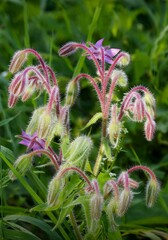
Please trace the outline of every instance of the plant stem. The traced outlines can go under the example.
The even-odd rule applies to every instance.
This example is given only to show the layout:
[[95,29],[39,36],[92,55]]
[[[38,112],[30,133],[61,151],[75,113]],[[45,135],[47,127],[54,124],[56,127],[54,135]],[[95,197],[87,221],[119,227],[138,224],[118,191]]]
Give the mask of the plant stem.
[[70,219],[75,233],[77,240],[82,240],[83,239],[78,227],[76,221],[73,211],[71,212],[70,213]]
[[97,158],[94,166],[93,173],[94,176],[97,176],[100,168],[101,161],[103,157],[104,151],[103,139],[107,136],[107,120],[108,119],[104,118],[102,120],[102,133],[101,142]]

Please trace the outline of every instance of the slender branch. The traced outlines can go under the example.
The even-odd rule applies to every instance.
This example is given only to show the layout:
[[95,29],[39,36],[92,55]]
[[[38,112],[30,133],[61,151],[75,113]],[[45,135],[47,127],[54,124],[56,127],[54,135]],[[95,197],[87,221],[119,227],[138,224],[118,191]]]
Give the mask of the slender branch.
[[147,172],[150,176],[152,179],[156,181],[157,180],[155,175],[153,171],[149,168],[145,166],[135,166],[133,167],[128,170],[127,171],[128,175],[129,174],[137,170],[141,170]]
[[46,80],[49,84],[49,78],[46,65],[45,64],[42,58],[38,52],[33,49],[27,48],[29,49],[25,49],[25,52],[28,52],[34,54],[38,59],[43,69],[44,74],[46,78]]
[[83,44],[78,43],[74,43],[74,47],[80,48],[85,50],[89,55],[91,55],[92,58],[95,63],[96,67],[98,70],[101,76],[103,76],[103,73],[101,69],[98,61],[92,52],[93,51],[90,51],[88,47]]
[[38,149],[40,150],[35,150],[27,154],[30,156],[33,156],[38,154],[42,154],[46,155],[50,158],[56,169],[57,171],[59,169],[59,165],[56,159],[55,160],[55,156],[54,158],[53,155],[46,150],[42,149]]
[[61,170],[57,176],[60,177],[61,177],[67,173],[69,171],[74,171],[78,173],[88,184],[90,187],[90,188],[94,190],[92,185],[90,181],[83,171],[82,172],[79,168],[75,167],[68,167],[66,168]]
[[83,73],[80,74],[74,78],[74,81],[77,81],[81,79],[81,78],[85,78],[88,79],[93,86],[98,96],[98,98],[103,112],[103,101],[101,92],[98,86],[95,81],[90,75]]

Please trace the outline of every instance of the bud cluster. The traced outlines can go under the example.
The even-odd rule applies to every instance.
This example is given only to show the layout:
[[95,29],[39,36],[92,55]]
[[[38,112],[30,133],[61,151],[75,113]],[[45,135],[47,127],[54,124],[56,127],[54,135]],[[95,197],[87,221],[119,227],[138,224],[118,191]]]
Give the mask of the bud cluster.
[[[47,204],[51,207],[63,207],[64,199],[65,184],[68,184],[71,174],[77,173],[87,185],[86,187],[82,182],[78,195],[72,194],[76,198],[82,195],[88,204],[83,204],[86,209],[86,220],[89,232],[87,237],[94,236],[99,228],[103,211],[106,212],[110,226],[115,229],[117,225],[114,218],[124,216],[131,204],[134,195],[134,191],[139,188],[139,183],[130,177],[131,173],[137,170],[143,170],[149,177],[146,188],[146,203],[148,207],[152,207],[156,200],[160,187],[155,175],[148,167],[142,166],[135,166],[121,173],[118,178],[107,180],[104,185],[103,189],[99,186],[99,182],[96,178],[99,173],[101,162],[105,154],[111,160],[111,147],[116,148],[120,142],[121,134],[124,134],[124,125],[123,116],[128,117],[130,120],[144,123],[145,136],[148,141],[152,140],[155,130],[155,100],[151,92],[145,86],[138,86],[133,88],[126,94],[121,102],[117,98],[117,102],[114,93],[117,87],[126,87],[128,82],[128,77],[121,68],[127,66],[130,61],[130,55],[116,48],[112,48],[102,45],[104,39],[101,39],[94,44],[70,42],[64,45],[59,51],[59,55],[64,57],[74,53],[79,49],[84,50],[84,55],[95,64],[98,77],[92,77],[90,74],[82,73],[76,76],[68,83],[65,96],[64,105],[61,104],[60,90],[57,83],[57,79],[52,69],[47,65],[39,54],[34,49],[27,49],[19,51],[15,54],[11,62],[9,69],[14,75],[9,87],[9,99],[8,104],[10,108],[14,107],[19,98],[24,102],[28,100],[36,91],[40,94],[44,91],[47,93],[48,99],[46,104],[35,109],[29,122],[27,127],[26,132],[22,131],[22,135],[18,136],[22,139],[20,143],[27,147],[27,153],[19,157],[14,164],[15,167],[19,174],[25,175],[26,171],[31,167],[32,157],[36,155],[40,157],[43,154],[49,158],[56,169],[56,173],[50,182],[48,187]],[[96,179],[91,179],[85,174],[84,169],[86,161],[90,154],[93,144],[91,138],[85,135],[76,137],[73,141],[70,140],[69,121],[69,111],[72,105],[74,104],[79,92],[79,80],[83,78],[89,80],[97,94],[101,109],[102,125],[102,132],[100,148],[93,169],[93,174]],[[22,68],[30,53],[37,58],[39,65]],[[57,154],[51,146],[52,141],[56,135],[59,137],[59,147]],[[9,176],[12,180],[16,179],[14,175],[10,170]],[[91,123],[97,118],[94,116]],[[107,171],[109,166],[107,162]]]

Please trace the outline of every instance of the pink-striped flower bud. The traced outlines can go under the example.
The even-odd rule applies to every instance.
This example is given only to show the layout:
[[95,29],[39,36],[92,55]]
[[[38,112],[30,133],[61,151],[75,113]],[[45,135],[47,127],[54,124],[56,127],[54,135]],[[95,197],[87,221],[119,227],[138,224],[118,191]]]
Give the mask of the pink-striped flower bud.
[[90,200],[90,207],[91,219],[94,220],[98,221],[100,218],[102,213],[103,201],[103,197],[99,194],[95,193],[95,195],[94,193]]
[[23,102],[27,101],[33,94],[35,91],[35,86],[34,86],[30,83],[24,90],[22,96],[22,98],[21,98]]
[[160,190],[160,186],[159,182],[155,179],[153,179],[151,178],[148,183],[146,189],[146,203],[148,207],[152,207],[155,203],[159,192]]
[[145,136],[148,141],[151,141],[153,139],[155,131],[156,126],[155,121],[151,119],[147,119],[144,125]]
[[17,101],[18,101],[18,97],[16,96],[12,93],[9,95],[8,102],[8,107],[10,108],[14,107]]
[[58,52],[60,56],[64,56],[62,57],[67,56],[72,54],[77,50],[76,43],[75,42],[70,42],[66,43],[62,48],[60,48]]
[[121,193],[120,194],[119,199],[118,210],[117,212],[118,216],[123,216],[126,212],[128,209],[133,198],[133,195],[131,191],[129,190],[131,189],[123,189]]
[[[32,165],[32,161],[30,160],[33,158],[28,155],[30,154],[25,154],[23,155],[22,155],[19,157],[18,158],[15,162],[14,165],[15,168],[22,176],[25,175],[26,172],[30,169]],[[15,180],[16,178],[16,177],[12,171],[10,169],[9,173],[9,177],[11,180]]]
[[141,99],[137,98],[134,103],[133,110],[133,117],[134,121],[141,122],[144,120],[145,114],[145,108],[143,100],[140,98]]
[[23,80],[23,74],[24,73],[20,72],[16,74],[13,79],[8,89],[10,93],[12,93],[16,96],[21,96],[26,85],[26,83],[27,79],[25,77]]
[[27,54],[25,50],[20,50],[22,51],[17,51],[14,55],[11,61],[11,63],[9,67],[9,71],[14,74],[14,73],[18,71],[25,62],[27,59]]

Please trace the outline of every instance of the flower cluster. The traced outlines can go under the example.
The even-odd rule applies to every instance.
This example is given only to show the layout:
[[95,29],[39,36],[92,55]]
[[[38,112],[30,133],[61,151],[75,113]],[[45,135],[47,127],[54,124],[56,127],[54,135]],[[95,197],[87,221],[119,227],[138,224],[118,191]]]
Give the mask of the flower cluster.
[[[64,57],[73,53],[82,48],[87,59],[94,62],[97,72],[97,78],[85,73],[81,73],[73,78],[68,84],[64,104],[61,104],[60,97],[60,92],[57,79],[52,69],[47,65],[39,54],[34,49],[27,49],[19,51],[15,54],[11,62],[9,69],[14,76],[9,87],[9,99],[8,103],[9,107],[14,107],[20,97],[23,102],[30,98],[36,92],[41,94],[44,90],[48,96],[47,104],[34,110],[32,117],[27,127],[26,131],[22,131],[20,144],[27,146],[27,152],[18,158],[14,164],[15,168],[23,176],[31,166],[32,157],[36,155],[40,157],[44,154],[50,159],[56,170],[56,174],[51,181],[48,188],[47,203],[50,208],[62,206],[66,197],[65,188],[68,183],[66,176],[70,176],[74,172],[80,175],[87,185],[81,187],[77,195],[72,194],[78,203],[78,198],[83,197],[87,204],[82,204],[86,208],[86,212],[90,212],[88,220],[86,214],[86,219],[88,230],[93,236],[101,221],[102,211],[105,211],[108,217],[109,225],[114,229],[116,226],[115,217],[121,217],[125,214],[133,199],[134,193],[133,191],[139,187],[139,183],[130,177],[131,173],[137,170],[141,170],[147,173],[149,177],[146,189],[146,203],[148,207],[152,207],[157,197],[160,187],[155,175],[147,166],[135,166],[121,173],[117,179],[110,178],[104,185],[104,189],[102,190],[97,179],[98,175],[101,170],[101,163],[105,155],[108,162],[107,169],[109,175],[111,171],[110,160],[113,157],[111,151],[118,147],[120,143],[120,139],[125,132],[123,119],[127,118],[132,121],[143,122],[144,126],[145,136],[148,141],[152,141],[155,130],[155,100],[151,92],[145,86],[136,86],[126,93],[121,101],[115,102],[114,97],[114,92],[117,87],[125,87],[128,82],[128,78],[122,68],[128,65],[130,61],[129,54],[118,49],[102,45],[104,38],[94,44],[90,43],[82,43],[70,42],[64,45],[59,51],[59,55]],[[70,136],[69,111],[76,99],[79,92],[79,81],[83,78],[88,79],[97,94],[100,105],[102,122],[102,133],[100,141],[100,148],[91,173],[88,177],[84,171],[86,161],[90,154],[93,144],[91,138],[85,135],[77,137],[72,141]],[[39,62],[39,65],[22,68],[29,54],[33,54]],[[55,136],[59,136],[59,149],[56,153],[51,146],[52,141]],[[12,180],[16,179],[14,175],[11,171],[9,175]]]

